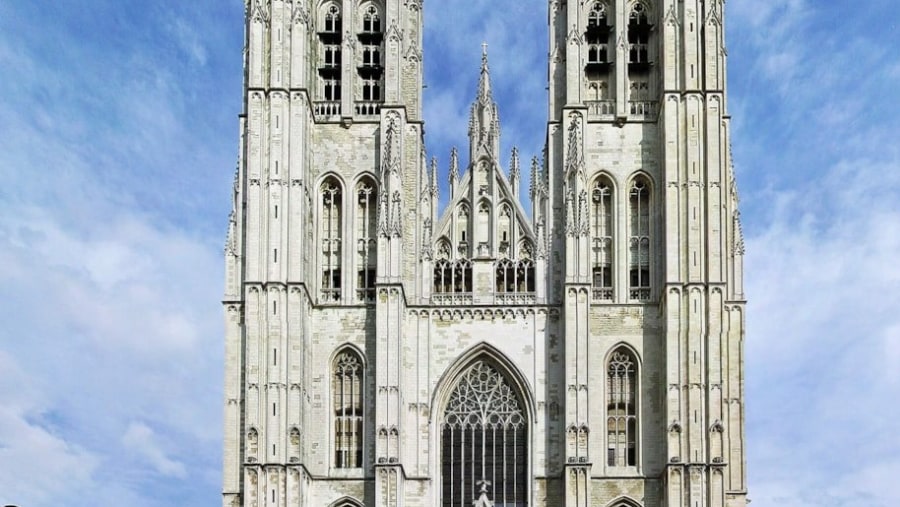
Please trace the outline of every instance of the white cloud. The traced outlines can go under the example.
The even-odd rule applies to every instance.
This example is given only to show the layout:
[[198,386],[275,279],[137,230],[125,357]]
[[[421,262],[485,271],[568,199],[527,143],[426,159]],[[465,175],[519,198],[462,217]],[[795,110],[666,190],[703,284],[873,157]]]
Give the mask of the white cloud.
[[[17,77],[2,81],[0,172],[6,183],[0,190],[0,340],[0,502],[32,507],[210,505],[218,501],[221,411],[221,235],[227,210],[240,97],[242,1],[201,2],[128,11],[112,0],[91,0],[91,9],[63,5],[48,19],[38,2],[0,6],[0,74]],[[728,1],[731,96],[746,221],[748,297],[747,373],[750,494],[757,506],[894,506],[900,498],[887,484],[899,471],[895,400],[900,398],[900,319],[896,315],[900,274],[900,152],[897,101],[892,99],[900,67],[890,53],[894,41],[874,23],[862,30],[836,15],[842,5],[801,0]],[[503,158],[518,143],[527,187],[528,159],[542,149],[546,115],[546,4],[516,1],[448,0],[426,6],[426,114],[429,152],[440,157],[443,185],[451,144],[466,152],[468,107],[475,94],[482,40],[488,41],[493,83],[503,125]],[[866,4],[871,16],[888,20],[893,4]],[[91,28],[70,21],[90,12]]]
[[900,399],[898,339],[900,294],[896,289],[900,278],[900,200],[900,179],[896,175],[900,158],[889,158],[877,162],[869,159],[847,160],[835,164],[800,189],[769,193],[766,197],[776,203],[770,222],[747,239],[748,321],[748,427],[750,454],[751,497],[765,505],[895,505],[900,503],[900,493],[891,490],[869,491],[865,486],[843,487],[861,479],[873,485],[881,472],[897,466],[895,457],[900,451],[900,438],[892,428],[900,416],[900,407],[890,401]]
[[67,441],[52,429],[52,424],[41,421],[45,413],[47,397],[36,386],[37,380],[25,373],[15,357],[0,350],[0,370],[3,374],[0,378],[0,504],[37,505],[54,505],[59,499],[91,482],[93,473],[98,465],[98,457],[86,450]]
[[140,422],[131,422],[122,438],[122,442],[126,449],[139,455],[150,462],[158,473],[168,476],[182,478],[186,477],[186,467],[182,462],[169,458],[162,448],[158,437],[152,429]]

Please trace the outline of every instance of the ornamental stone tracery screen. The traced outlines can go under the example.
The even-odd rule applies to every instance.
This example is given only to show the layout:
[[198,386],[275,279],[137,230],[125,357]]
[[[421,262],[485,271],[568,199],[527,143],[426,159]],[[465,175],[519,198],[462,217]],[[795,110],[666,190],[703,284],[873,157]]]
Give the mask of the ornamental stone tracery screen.
[[527,479],[528,445],[527,416],[522,407],[521,399],[504,376],[492,365],[485,361],[475,361],[460,378],[451,394],[445,410],[442,430],[442,506],[470,507],[481,490],[481,481],[487,481],[488,496],[496,507],[522,507],[527,505]]

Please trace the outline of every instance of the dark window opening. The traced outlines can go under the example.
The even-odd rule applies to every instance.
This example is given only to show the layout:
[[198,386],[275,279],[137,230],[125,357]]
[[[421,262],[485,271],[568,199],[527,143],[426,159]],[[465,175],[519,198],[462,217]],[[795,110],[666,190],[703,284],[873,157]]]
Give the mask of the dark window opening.
[[636,3],[629,17],[628,31],[629,53],[629,64],[635,68],[645,68],[650,63],[649,58],[649,43],[652,27],[648,20],[646,9],[642,4]]

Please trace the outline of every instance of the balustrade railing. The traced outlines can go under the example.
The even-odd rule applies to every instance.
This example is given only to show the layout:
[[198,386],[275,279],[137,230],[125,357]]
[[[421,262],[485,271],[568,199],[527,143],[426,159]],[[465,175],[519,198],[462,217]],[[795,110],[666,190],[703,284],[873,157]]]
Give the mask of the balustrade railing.
[[642,287],[634,288],[634,287],[629,290],[629,299],[636,301],[649,301],[650,299],[651,289],[648,287]]
[[313,103],[314,116],[318,120],[326,120],[339,119],[341,115],[341,103],[338,101],[318,101]]
[[355,114],[360,117],[378,117],[380,114],[381,102],[363,101],[356,101],[355,104]]
[[340,302],[341,296],[341,288],[322,288],[320,294],[320,302],[327,304],[332,303]]
[[655,119],[657,112],[657,105],[656,101],[638,100],[634,101],[629,101],[629,114],[631,118],[646,119],[650,120]]
[[494,297],[494,304],[507,306],[522,305],[531,305],[536,303],[536,295],[533,293],[519,293],[513,292],[511,293],[496,293]]
[[594,100],[586,101],[589,119],[613,119],[615,114],[615,104],[613,100],[605,100]]
[[592,300],[596,302],[612,301],[613,297],[613,289],[610,287],[592,287]]
[[448,306],[452,306],[473,305],[473,297],[472,293],[438,293],[436,294],[432,294],[431,299],[432,304]]
[[360,288],[356,290],[357,302],[367,304],[371,304],[375,302],[375,288]]

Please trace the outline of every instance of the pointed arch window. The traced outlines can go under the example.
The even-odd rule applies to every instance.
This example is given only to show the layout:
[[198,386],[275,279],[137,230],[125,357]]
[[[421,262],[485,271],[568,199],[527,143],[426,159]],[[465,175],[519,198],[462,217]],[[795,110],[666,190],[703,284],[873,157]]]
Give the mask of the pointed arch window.
[[611,31],[608,22],[608,13],[607,5],[602,2],[594,2],[591,7],[588,13],[588,20],[586,34],[586,41],[588,49],[588,64],[605,64],[610,62],[609,53],[609,40]]
[[357,302],[366,303],[374,303],[374,289],[376,270],[376,229],[377,193],[375,183],[369,178],[363,178],[357,185],[356,191],[357,197],[356,219],[357,231],[357,283],[356,296]]
[[630,243],[629,254],[629,296],[630,300],[645,301],[650,300],[651,292],[651,268],[650,261],[651,253],[650,249],[651,241],[650,223],[651,205],[651,192],[648,180],[643,176],[638,176],[632,182],[629,194]]
[[613,65],[615,36],[613,27],[609,25],[612,18],[609,4],[601,0],[596,0],[588,3],[587,20],[584,36],[586,51],[585,69],[585,96],[588,102],[590,114],[596,117],[608,117],[614,113],[614,102],[610,98],[610,91],[612,80],[615,70]]
[[528,419],[520,395],[514,389],[508,379],[487,361],[478,360],[462,375],[453,390],[444,411],[441,429],[441,468],[442,478],[441,505],[445,507],[469,506],[484,488],[488,498],[496,506],[526,506],[529,486],[527,479],[528,447]]
[[334,468],[362,468],[363,432],[363,420],[364,416],[363,407],[364,369],[362,361],[358,355],[353,350],[344,350],[334,360],[332,383],[334,418]]
[[647,6],[640,2],[635,2],[629,15],[628,34],[629,48],[629,65],[644,66],[650,63],[649,55],[650,43],[650,38],[652,26],[649,22]]
[[339,101],[341,97],[341,82],[342,48],[341,40],[342,24],[341,10],[336,3],[328,2],[322,6],[320,13],[320,28],[318,34],[320,53],[320,65],[318,69],[321,99],[331,102]]
[[498,223],[499,255],[505,257],[511,256],[511,250],[510,245],[512,240],[511,235],[512,212],[510,206],[506,204],[503,204],[500,209],[500,213],[498,219]]
[[637,459],[636,438],[638,421],[636,408],[637,402],[636,394],[637,390],[637,370],[635,358],[627,348],[620,347],[611,354],[607,367],[607,465],[611,467],[632,467],[637,465]]
[[628,37],[628,114],[636,119],[651,119],[655,117],[658,108],[654,99],[650,69],[652,63],[654,44],[653,26],[649,21],[650,17],[648,4],[638,1],[633,6],[629,14],[627,31]]
[[362,101],[369,102],[375,102],[383,100],[383,67],[382,63],[383,43],[383,29],[382,16],[379,6],[372,2],[366,2],[360,8],[360,16],[361,24],[357,35],[360,46],[359,58],[357,70],[360,80],[359,96]]
[[324,9],[322,21],[323,23],[321,32],[331,34],[335,33],[340,34],[342,22],[340,9],[335,3],[329,3],[324,6]]
[[342,192],[338,182],[333,178],[328,178],[321,186],[321,220],[319,225],[320,229],[321,255],[321,300],[325,302],[336,302],[340,300],[342,279],[341,274],[342,244]]
[[508,259],[502,259],[496,263],[496,291],[499,293],[533,293],[535,290],[535,279],[534,264],[530,259],[526,259],[515,261]]
[[477,236],[476,240],[477,254],[480,257],[487,257],[491,255],[490,248],[491,218],[491,206],[485,199],[478,203],[477,216],[477,224],[476,228]]
[[465,202],[459,205],[457,212],[457,226],[458,236],[457,249],[460,257],[469,257],[469,240],[468,236],[469,218],[470,213],[468,205]]
[[382,33],[381,24],[381,18],[376,6],[372,4],[369,4],[364,7],[362,19],[363,24],[362,31],[364,33]]
[[441,259],[436,262],[434,272],[434,293],[470,293],[472,290],[472,263],[467,259],[463,259],[455,261]]
[[592,296],[595,301],[611,301],[613,297],[613,259],[614,255],[613,218],[613,188],[610,180],[606,176],[601,176],[595,182],[591,191],[591,251],[592,273]]

